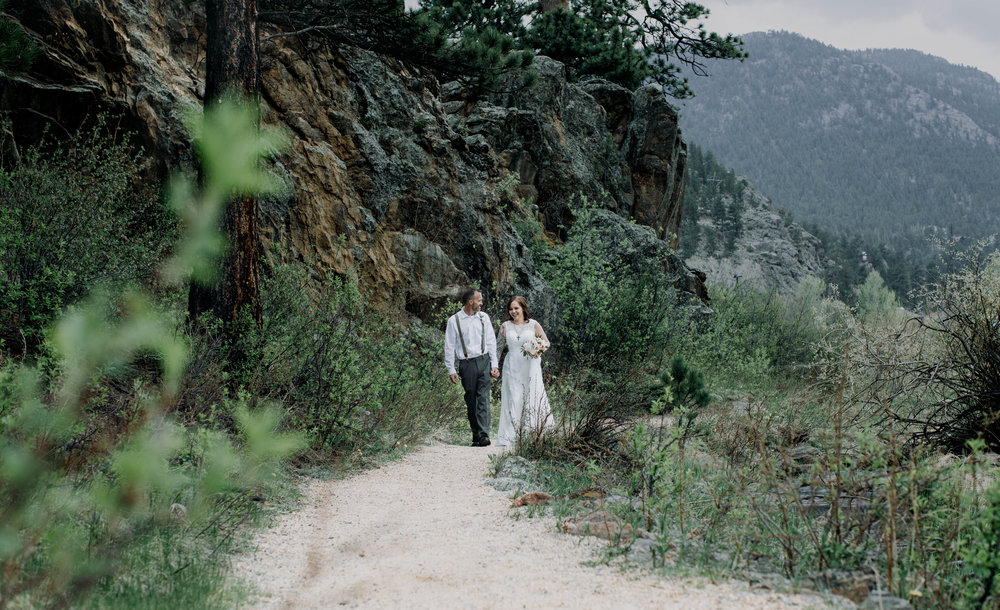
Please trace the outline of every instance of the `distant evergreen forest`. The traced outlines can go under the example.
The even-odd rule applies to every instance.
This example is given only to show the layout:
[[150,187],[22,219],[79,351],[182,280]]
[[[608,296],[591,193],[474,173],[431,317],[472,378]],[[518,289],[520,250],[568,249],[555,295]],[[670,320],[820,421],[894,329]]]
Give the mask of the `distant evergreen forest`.
[[[731,170],[723,167],[710,152],[701,150],[697,145],[689,144],[686,170],[685,195],[679,239],[679,253],[686,258],[692,256],[701,245],[706,255],[727,257],[733,254],[736,240],[742,229],[742,196],[748,185],[747,181]],[[697,220],[706,216],[712,219],[717,231],[703,230]]]
[[[694,254],[700,245],[707,254],[726,258],[734,253],[736,240],[743,230],[742,213],[748,188],[755,188],[746,179],[721,164],[712,153],[689,143],[684,207],[680,235],[679,253],[686,258]],[[938,273],[936,260],[915,259],[906,252],[892,246],[866,239],[855,233],[826,231],[812,222],[802,227],[821,240],[826,259],[834,262],[822,279],[837,286],[842,295],[849,295],[866,280],[869,271],[877,269],[886,283],[904,303],[909,303],[908,294],[915,288],[935,279]],[[796,222],[791,213],[778,207],[774,208],[787,225]],[[706,216],[712,219],[715,231],[706,230],[697,223],[699,219]]]
[[869,253],[898,252],[903,259],[925,266],[934,256],[927,242],[929,236],[977,239],[1000,231],[1000,84],[990,76],[973,68],[952,65],[944,60],[911,50],[843,51],[786,31],[749,34],[743,37],[751,58],[743,62],[709,62],[711,77],[691,79],[697,97],[681,109],[681,125],[687,139],[714,153],[720,163],[747,177],[779,207],[792,213],[830,246]]

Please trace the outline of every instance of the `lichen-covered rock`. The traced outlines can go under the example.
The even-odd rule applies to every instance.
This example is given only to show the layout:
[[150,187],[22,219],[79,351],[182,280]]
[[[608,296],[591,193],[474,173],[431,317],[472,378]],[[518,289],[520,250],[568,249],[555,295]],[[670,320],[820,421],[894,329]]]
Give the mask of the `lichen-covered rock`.
[[810,573],[808,577],[815,587],[821,590],[827,590],[836,595],[847,598],[857,603],[867,598],[878,582],[878,574],[871,568],[860,568],[852,570],[827,569],[819,572]]
[[459,88],[447,87],[445,96],[452,101],[445,105],[454,113],[450,123],[457,129],[483,135],[498,153],[502,164],[519,177],[518,195],[533,201],[542,213],[549,231],[572,224],[569,208],[580,196],[651,227],[675,248],[683,205],[686,147],[680,137],[676,110],[668,103],[661,87],[650,85],[633,92],[600,79],[583,84],[569,83],[565,65],[546,57],[536,57],[533,67],[539,75],[537,84],[527,89],[508,84],[508,91],[470,105],[455,102],[463,95]]
[[538,470],[534,463],[527,459],[520,456],[513,455],[505,457],[497,469],[496,478],[515,478],[525,480],[533,480],[537,478]]
[[[775,292],[786,296],[794,294],[799,282],[808,277],[822,277],[826,263],[822,243],[796,223],[787,222],[770,204],[762,194],[748,186],[744,191],[740,205],[740,219],[742,227],[730,254],[724,255],[717,251],[711,254],[706,252],[704,239],[695,253],[686,259],[687,265],[703,271],[710,283],[731,286],[737,283],[760,292]],[[716,230],[711,218],[705,217],[698,220],[702,234]]]
[[636,535],[633,527],[619,517],[606,511],[598,510],[564,520],[562,524],[562,531],[568,534],[582,536],[593,536],[602,538],[615,542],[625,539],[630,539]]
[[889,593],[881,590],[873,590],[858,606],[858,610],[909,610],[913,607],[907,600],[893,596]]
[[618,261],[622,268],[636,273],[648,268],[650,263],[659,267],[665,275],[667,280],[680,290],[707,298],[704,292],[704,278],[696,271],[691,269],[664,240],[660,239],[652,227],[632,222],[608,210],[593,210],[593,221],[596,238],[593,243],[588,243],[587,247],[601,250],[605,255],[605,259]]

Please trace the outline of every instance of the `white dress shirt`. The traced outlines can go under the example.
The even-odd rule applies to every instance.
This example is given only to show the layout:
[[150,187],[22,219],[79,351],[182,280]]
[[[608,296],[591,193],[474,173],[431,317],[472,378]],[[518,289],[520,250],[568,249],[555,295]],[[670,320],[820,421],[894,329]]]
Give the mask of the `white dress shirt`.
[[[455,361],[465,359],[467,354],[463,349],[456,324],[456,319],[461,326],[462,334],[465,340],[465,349],[470,359],[488,353],[491,361],[491,368],[496,369],[498,364],[496,337],[489,316],[481,311],[470,315],[466,314],[463,308],[448,319],[445,338],[444,359],[445,365],[449,375],[456,374]],[[484,337],[485,331],[485,352],[483,351]]]

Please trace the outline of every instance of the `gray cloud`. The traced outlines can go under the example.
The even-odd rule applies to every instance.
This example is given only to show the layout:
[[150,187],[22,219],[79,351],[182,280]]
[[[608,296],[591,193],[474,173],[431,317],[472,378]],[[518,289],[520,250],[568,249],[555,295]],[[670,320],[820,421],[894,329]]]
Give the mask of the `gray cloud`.
[[953,62],[978,67],[1000,78],[1000,41],[995,32],[996,24],[1000,23],[1000,2],[994,0],[700,0],[712,11],[705,27],[720,32],[744,33],[757,30],[786,30],[799,33],[840,48],[898,47],[915,49],[943,57]]
[[928,26],[933,29],[940,27],[949,30],[988,42],[994,42],[997,37],[997,27],[1000,22],[1000,3],[993,0],[954,0],[934,2],[930,0],[922,0],[918,4]]
[[943,32],[953,30],[984,41],[993,41],[996,37],[996,29],[1000,21],[1000,3],[995,0],[783,0],[704,0],[704,4],[712,9],[711,21],[728,10],[752,11],[763,13],[783,12],[789,22],[793,23],[800,20],[822,18],[834,19],[841,24],[856,22],[892,22],[916,13],[929,28]]

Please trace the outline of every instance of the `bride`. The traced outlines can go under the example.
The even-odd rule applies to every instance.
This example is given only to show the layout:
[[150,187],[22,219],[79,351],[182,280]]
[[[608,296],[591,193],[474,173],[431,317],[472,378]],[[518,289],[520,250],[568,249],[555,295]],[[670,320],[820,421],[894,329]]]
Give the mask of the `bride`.
[[514,296],[508,303],[508,319],[500,328],[501,343],[506,343],[508,351],[502,370],[502,394],[497,446],[513,446],[521,434],[538,433],[544,428],[555,425],[542,380],[541,355],[550,345],[541,325],[530,317],[527,301],[523,296]]

